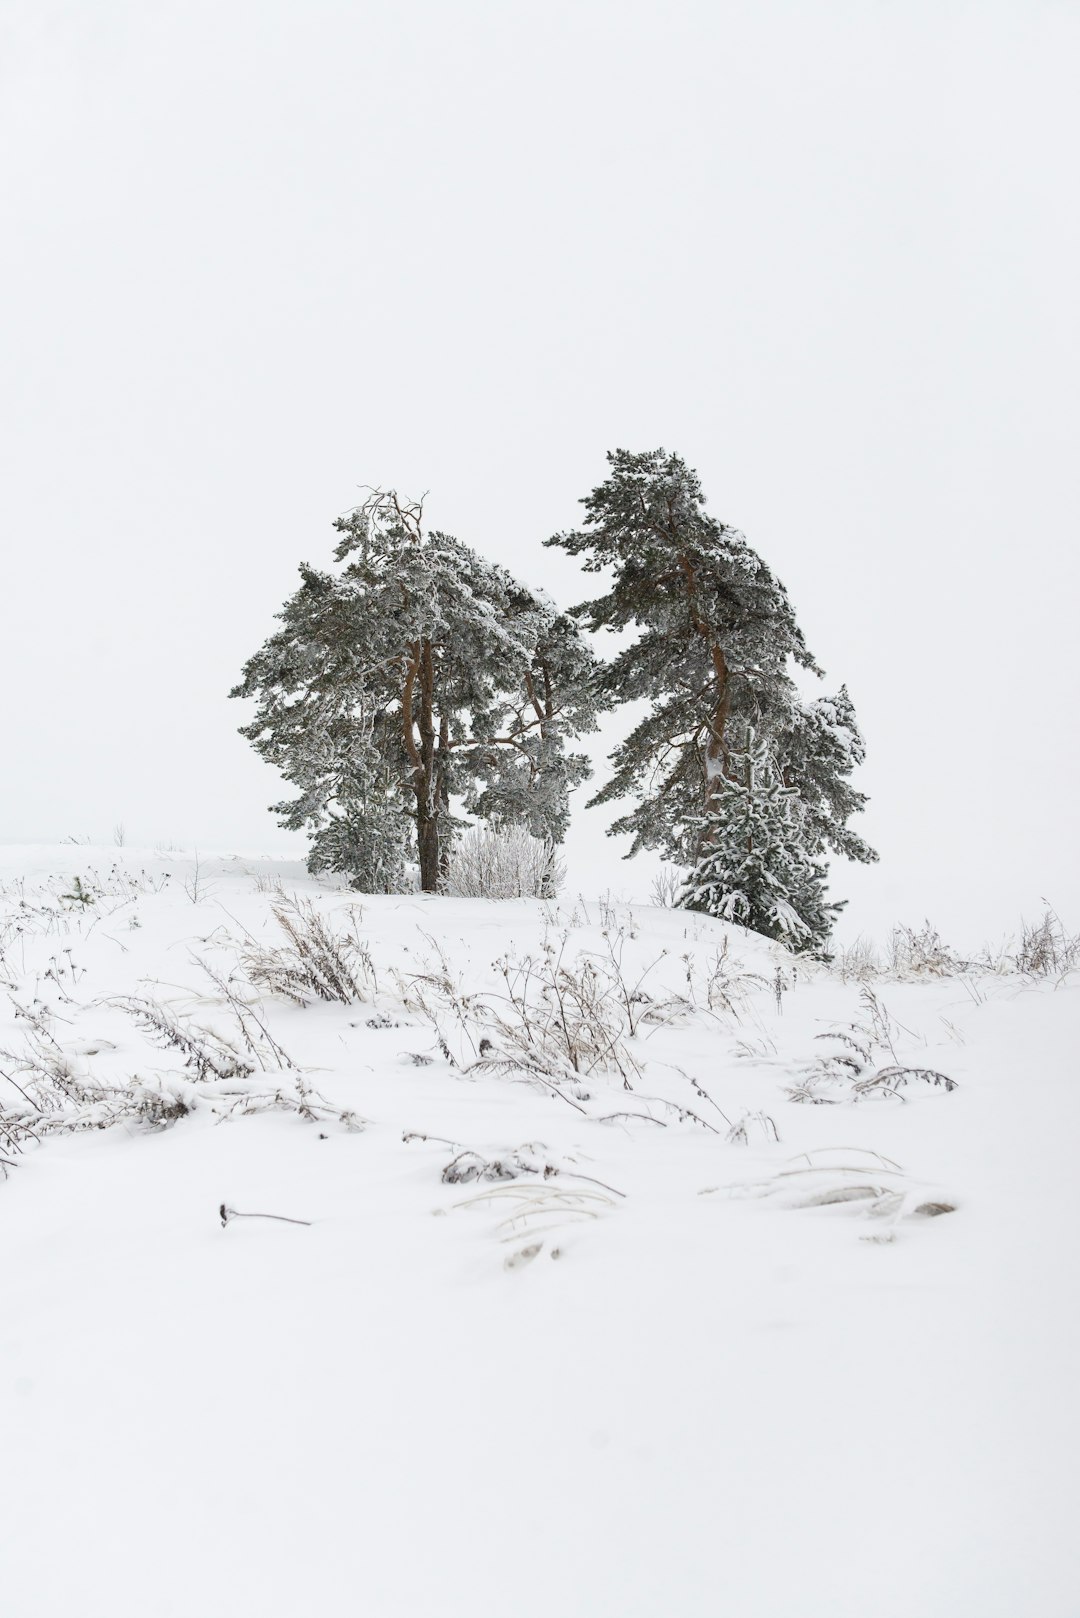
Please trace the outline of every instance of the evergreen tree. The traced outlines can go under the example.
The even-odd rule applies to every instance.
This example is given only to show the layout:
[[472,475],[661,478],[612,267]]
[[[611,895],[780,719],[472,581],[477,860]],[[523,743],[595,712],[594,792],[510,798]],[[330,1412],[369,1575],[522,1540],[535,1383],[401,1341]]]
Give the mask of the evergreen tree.
[[698,825],[698,858],[676,901],[681,906],[726,919],[799,948],[820,947],[829,933],[832,915],[841,907],[824,903],[824,867],[808,854],[804,809],[796,788],[784,785],[783,774],[769,747],[750,726],[742,743],[729,742],[727,763],[719,791]]
[[347,871],[354,885],[369,891],[399,888],[407,860],[417,859],[423,891],[437,890],[456,825],[450,803],[457,797],[484,820],[525,823],[534,834],[561,840],[566,827],[568,794],[589,772],[586,757],[566,751],[568,740],[595,726],[594,659],[574,624],[552,605],[450,535],[424,531],[422,503],[401,500],[394,492],[373,491],[360,507],[338,521],[337,572],[320,572],[303,564],[300,587],[278,615],[282,626],[248,662],[232,695],[258,699],[256,717],[240,731],[299,791],[298,798],[273,806],[285,826],[312,831],[311,868]]
[[[697,873],[717,844],[717,828],[733,805],[732,789],[740,781],[736,747],[745,747],[751,729],[774,763],[782,790],[796,793],[800,809],[792,823],[819,881],[798,887],[798,901],[807,936],[822,941],[824,854],[829,849],[863,861],[877,856],[845,823],[866,801],[847,779],[864,752],[848,693],[808,704],[800,696],[793,674],[798,667],[820,677],[782,584],[739,531],[709,516],[698,476],[678,456],[661,450],[639,454],[619,450],[609,454],[610,476],[585,499],[584,525],[547,541],[581,558],[586,572],[612,571],[607,592],[571,610],[593,631],[639,629],[636,639],[602,669],[597,690],[605,703],[648,700],[649,710],[612,755],[613,775],[593,803],[633,798],[636,805],[612,824],[611,833],[632,833],[631,855],[646,846]],[[716,881],[697,883],[696,873],[689,886],[710,893],[710,905],[724,906]]]

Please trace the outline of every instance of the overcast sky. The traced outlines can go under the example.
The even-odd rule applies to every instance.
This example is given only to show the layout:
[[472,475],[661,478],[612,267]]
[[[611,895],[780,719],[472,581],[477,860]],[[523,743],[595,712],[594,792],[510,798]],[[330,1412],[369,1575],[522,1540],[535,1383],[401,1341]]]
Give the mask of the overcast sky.
[[[0,841],[108,840],[121,820],[131,841],[251,849],[284,845],[265,807],[281,790],[235,730],[245,714],[224,696],[295,582],[298,561],[327,562],[334,519],[369,481],[428,491],[430,519],[569,602],[585,594],[570,558],[540,549],[545,536],[578,520],[576,501],[604,476],[607,448],[673,447],[700,471],[714,515],[739,526],[785,581],[830,688],[846,680],[868,741],[866,834],[881,848],[880,867],[837,870],[835,891],[852,895],[849,929],[929,916],[974,942],[1050,896],[1080,926],[1076,841],[1078,498],[1080,7],[1068,1],[867,0],[545,0],[539,4],[346,0],[0,0],[0,81],[5,247],[2,259],[3,786]],[[576,883],[648,884],[602,835],[605,813],[580,810],[571,842]]]

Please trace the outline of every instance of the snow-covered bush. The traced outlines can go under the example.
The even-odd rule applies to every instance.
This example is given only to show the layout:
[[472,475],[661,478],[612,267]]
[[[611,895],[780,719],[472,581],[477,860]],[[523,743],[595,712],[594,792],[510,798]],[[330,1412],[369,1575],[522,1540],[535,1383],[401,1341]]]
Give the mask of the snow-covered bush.
[[442,888],[445,893],[454,897],[483,898],[498,900],[527,897],[552,898],[558,893],[565,877],[565,864],[558,856],[553,841],[533,836],[522,824],[498,827],[478,826],[469,829],[454,844]]
[[651,885],[651,899],[654,907],[669,909],[675,907],[684,881],[684,872],[680,867],[664,862],[661,866]]

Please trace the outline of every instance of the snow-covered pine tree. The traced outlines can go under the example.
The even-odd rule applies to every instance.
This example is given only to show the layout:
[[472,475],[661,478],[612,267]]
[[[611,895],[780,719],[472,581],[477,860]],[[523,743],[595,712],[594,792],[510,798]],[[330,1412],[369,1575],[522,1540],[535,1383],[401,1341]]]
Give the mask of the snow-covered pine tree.
[[[752,726],[730,725],[726,764],[717,794],[698,825],[698,858],[675,903],[728,920],[801,949],[822,947],[838,906],[824,902],[824,866],[808,853],[804,808],[796,788],[784,785],[783,774],[767,743],[760,739]],[[737,742],[730,732],[743,728],[746,734]]]
[[594,659],[572,620],[452,536],[424,530],[422,503],[403,500],[394,492],[375,490],[352,514],[338,520],[337,572],[301,567],[301,586],[278,614],[282,626],[248,662],[232,695],[257,699],[256,717],[240,731],[299,791],[297,798],[272,806],[285,826],[312,832],[310,867],[347,872],[354,886],[375,892],[400,887],[406,862],[416,859],[424,892],[437,890],[453,833],[452,799],[459,798],[488,821],[525,822],[535,834],[560,840],[566,827],[568,791],[590,773],[585,756],[567,752],[567,740],[595,726]]
[[[632,854],[647,846],[696,873],[712,845],[731,796],[733,740],[744,741],[750,726],[780,772],[782,786],[798,793],[797,827],[807,858],[821,872],[826,849],[865,861],[877,856],[845,823],[866,801],[847,779],[864,752],[848,694],[808,703],[801,698],[793,674],[798,667],[820,677],[784,588],[742,533],[708,515],[699,479],[679,456],[660,450],[638,454],[618,450],[609,454],[610,476],[582,501],[587,513],[581,529],[555,535],[547,542],[582,558],[586,572],[612,571],[608,592],[571,610],[591,631],[640,629],[639,636],[603,668],[598,684],[604,702],[648,701],[648,711],[612,755],[613,777],[592,802],[638,800],[610,829],[633,834]],[[807,937],[822,940],[823,891],[811,887],[798,894]],[[711,904],[723,905],[716,882],[710,883]]]

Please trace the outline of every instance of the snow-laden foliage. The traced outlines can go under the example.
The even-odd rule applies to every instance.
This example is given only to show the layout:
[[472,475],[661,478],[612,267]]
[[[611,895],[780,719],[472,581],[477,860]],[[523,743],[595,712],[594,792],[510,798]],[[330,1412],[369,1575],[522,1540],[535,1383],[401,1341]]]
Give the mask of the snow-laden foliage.
[[[619,449],[608,456],[612,474],[583,501],[587,515],[580,529],[554,535],[548,542],[582,558],[586,572],[612,571],[608,592],[573,609],[592,631],[641,631],[603,670],[598,684],[607,702],[648,701],[648,712],[612,754],[613,775],[593,802],[637,801],[610,829],[633,835],[632,854],[645,846],[692,870],[686,891],[719,915],[731,914],[740,888],[725,886],[721,823],[740,803],[746,768],[737,755],[751,729],[771,755],[781,789],[795,793],[798,807],[776,818],[776,833],[789,850],[797,842],[807,871],[794,885],[793,916],[782,930],[817,946],[828,932],[822,857],[830,850],[867,862],[877,856],[846,824],[866,801],[848,779],[864,753],[848,692],[807,703],[796,686],[795,669],[822,675],[804,640],[786,590],[741,532],[709,516],[698,477],[678,456],[661,450],[636,455]],[[734,882],[741,863],[731,847],[729,877]]]
[[822,943],[828,933],[835,908],[823,904],[823,868],[807,851],[806,813],[796,788],[785,786],[781,771],[769,747],[750,728],[743,746],[729,746],[727,766],[700,826],[700,855],[680,894],[678,904],[745,926],[798,948]]
[[278,614],[282,626],[250,660],[233,695],[257,699],[256,717],[241,731],[299,794],[274,808],[285,826],[312,832],[310,868],[346,872],[357,889],[392,892],[403,887],[407,864],[417,861],[423,890],[435,891],[445,874],[455,825],[451,801],[492,824],[524,824],[534,836],[560,841],[566,831],[569,791],[589,774],[586,756],[568,751],[568,741],[595,725],[594,658],[574,624],[552,604],[448,534],[424,529],[422,505],[376,490],[357,509],[339,521],[335,572],[301,566],[301,586]]

